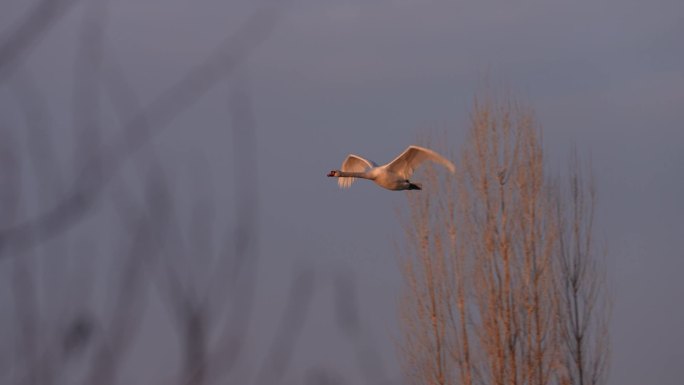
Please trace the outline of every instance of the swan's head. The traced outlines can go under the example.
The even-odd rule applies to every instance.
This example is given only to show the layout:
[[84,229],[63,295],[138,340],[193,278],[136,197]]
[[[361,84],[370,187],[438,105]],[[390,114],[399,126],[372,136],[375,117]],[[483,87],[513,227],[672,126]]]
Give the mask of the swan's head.
[[335,170],[330,171],[327,175],[329,177],[339,177],[339,171]]

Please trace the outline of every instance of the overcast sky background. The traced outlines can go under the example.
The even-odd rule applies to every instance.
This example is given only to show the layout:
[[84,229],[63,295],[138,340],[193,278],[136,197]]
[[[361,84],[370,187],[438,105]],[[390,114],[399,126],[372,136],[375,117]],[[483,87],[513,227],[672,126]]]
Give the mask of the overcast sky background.
[[[445,131],[455,150],[467,129],[469,109],[485,78],[507,90],[533,108],[543,129],[549,171],[560,172],[573,144],[594,162],[599,195],[597,228],[607,244],[610,284],[614,300],[610,385],[679,384],[684,376],[684,280],[680,278],[684,267],[684,74],[684,3],[680,0],[630,1],[541,1],[295,0],[285,9],[271,37],[256,49],[240,72],[250,86],[257,126],[260,214],[260,268],[255,311],[250,328],[250,358],[259,359],[275,331],[293,272],[305,265],[316,270],[316,296],[301,341],[297,344],[290,379],[316,365],[329,367],[353,380],[359,377],[354,348],[337,330],[332,312],[332,277],[341,270],[354,276],[360,298],[361,316],[369,343],[381,354],[384,369],[390,378],[400,378],[394,343],[398,335],[396,308],[401,280],[395,256],[401,233],[396,212],[405,202],[405,192],[388,192],[363,181],[344,191],[324,175],[352,151],[380,163],[389,161],[426,130]],[[203,58],[255,8],[253,1],[111,0],[107,24],[107,50],[114,53],[144,103]],[[212,189],[222,221],[229,224],[236,181],[232,168],[232,137],[225,127],[230,119],[226,106],[231,81],[223,81],[154,140],[154,147],[174,175],[182,197],[204,187],[194,184],[198,168],[207,163],[206,188]],[[33,49],[25,62],[48,101],[54,124],[68,157],[74,57],[83,7],[74,7]],[[165,326],[153,324],[159,305],[153,305],[135,356],[146,363],[128,375],[138,383],[175,359],[164,354]],[[20,127],[22,119],[6,87],[0,87],[0,124]],[[0,34],[21,17],[29,1],[5,0],[0,8]],[[108,222],[104,219],[91,231],[106,233]]]

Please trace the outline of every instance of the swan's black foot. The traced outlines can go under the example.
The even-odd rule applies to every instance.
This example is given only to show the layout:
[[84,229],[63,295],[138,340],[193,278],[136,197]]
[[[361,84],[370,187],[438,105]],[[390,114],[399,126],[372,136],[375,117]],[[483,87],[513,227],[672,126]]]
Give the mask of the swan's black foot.
[[408,190],[422,190],[422,186],[420,184],[414,183],[409,183],[409,187]]

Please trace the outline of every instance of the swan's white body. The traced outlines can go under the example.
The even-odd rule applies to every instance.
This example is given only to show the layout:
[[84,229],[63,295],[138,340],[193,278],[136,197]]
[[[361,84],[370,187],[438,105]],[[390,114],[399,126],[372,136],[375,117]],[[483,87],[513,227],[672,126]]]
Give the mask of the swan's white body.
[[390,190],[421,190],[420,184],[412,183],[409,179],[417,167],[424,161],[429,160],[440,164],[447,168],[450,172],[455,173],[455,165],[442,156],[431,150],[422,147],[411,145],[404,152],[391,162],[385,165],[379,166],[373,162],[353,154],[348,155],[342,164],[341,170],[333,170],[327,175],[330,177],[338,177],[338,185],[343,188],[348,188],[358,178],[368,179],[374,181],[377,185]]

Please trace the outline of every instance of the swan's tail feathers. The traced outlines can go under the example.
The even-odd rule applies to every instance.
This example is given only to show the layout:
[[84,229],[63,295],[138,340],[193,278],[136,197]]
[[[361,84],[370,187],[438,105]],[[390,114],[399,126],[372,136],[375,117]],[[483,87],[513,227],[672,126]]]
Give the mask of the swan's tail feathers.
[[349,188],[352,184],[357,178],[353,177],[339,177],[338,180],[338,186],[341,188]]
[[422,190],[422,185],[418,183],[410,183],[409,186],[408,190]]

